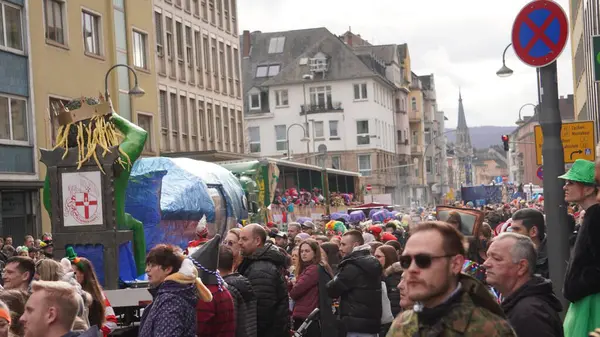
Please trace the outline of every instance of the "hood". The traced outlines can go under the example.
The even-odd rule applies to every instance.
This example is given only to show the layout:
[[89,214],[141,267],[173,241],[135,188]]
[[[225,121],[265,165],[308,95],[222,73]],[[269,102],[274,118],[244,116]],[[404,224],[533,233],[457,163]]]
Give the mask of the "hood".
[[250,301],[255,299],[251,284],[247,278],[238,273],[234,273],[224,277],[225,282],[231,287],[235,288],[240,294],[246,302]]
[[195,308],[199,299],[198,292],[194,284],[183,284],[173,281],[167,280],[162,283],[156,288],[149,288],[148,291],[152,294],[153,300],[157,297],[165,294],[169,294],[173,296],[177,296],[183,299],[187,303],[191,306]]
[[366,250],[370,252],[371,250],[371,246],[369,244],[365,243],[365,244],[358,246],[354,247],[352,251],[352,253],[359,251]]
[[221,241],[221,236],[217,234],[213,238],[203,244],[191,254],[190,258],[195,261],[195,264],[198,268],[198,274],[200,278],[205,285],[214,285],[221,284],[217,271],[219,256],[219,249]]
[[266,242],[264,246],[257,249],[254,253],[249,256],[245,257],[246,259],[254,261],[258,261],[262,260],[269,261],[279,267],[286,267],[286,256],[280,249],[270,242]]
[[403,268],[401,267],[399,262],[395,262],[387,268],[386,269],[384,274],[386,275],[384,276],[389,276],[393,274],[402,274],[403,272]]
[[546,302],[552,308],[558,312],[562,312],[562,305],[554,293],[551,281],[542,277],[534,276],[513,294],[505,298],[502,303],[502,307],[506,313],[507,312],[514,308],[523,298],[530,297],[535,297]]

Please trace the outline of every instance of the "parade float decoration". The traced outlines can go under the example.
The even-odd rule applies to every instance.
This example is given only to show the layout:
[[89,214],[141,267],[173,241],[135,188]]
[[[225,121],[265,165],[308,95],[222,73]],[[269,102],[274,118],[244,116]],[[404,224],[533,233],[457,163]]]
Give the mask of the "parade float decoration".
[[83,97],[53,108],[49,113],[58,121],[59,127],[55,146],[52,150],[41,149],[41,160],[47,167],[43,195],[43,203],[50,217],[55,248],[57,256],[63,255],[67,246],[83,247],[96,247],[96,260],[103,265],[103,276],[106,280],[106,287],[113,289],[117,287],[118,277],[119,250],[127,243],[133,240],[133,254],[138,274],[143,274],[145,266],[145,242],[142,224],[124,210],[125,193],[132,166],[141,154],[147,138],[147,132],[116,113],[110,100],[101,95],[97,97]]

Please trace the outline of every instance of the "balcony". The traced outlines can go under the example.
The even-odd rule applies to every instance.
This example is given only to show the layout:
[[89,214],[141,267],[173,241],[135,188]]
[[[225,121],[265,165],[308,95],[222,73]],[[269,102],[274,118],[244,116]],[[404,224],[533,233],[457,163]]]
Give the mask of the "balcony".
[[411,147],[411,154],[422,154],[423,152],[423,146],[419,144],[412,144]]
[[300,115],[304,115],[305,113],[312,114],[318,113],[337,112],[343,112],[344,110],[341,102],[331,101],[333,102],[328,102],[324,104],[306,105],[301,105]]
[[422,118],[421,112],[414,110],[410,109],[412,110],[409,113],[409,122],[414,123],[416,123],[421,122]]

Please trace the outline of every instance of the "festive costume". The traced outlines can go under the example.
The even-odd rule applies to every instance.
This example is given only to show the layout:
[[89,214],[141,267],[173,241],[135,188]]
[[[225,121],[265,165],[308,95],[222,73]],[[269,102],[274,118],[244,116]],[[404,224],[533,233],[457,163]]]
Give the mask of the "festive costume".
[[235,324],[236,320],[233,299],[217,269],[218,265],[219,247],[221,241],[221,237],[218,233],[216,236],[199,247],[190,257],[194,264],[198,269],[199,277],[211,292],[213,300],[210,302],[205,302],[199,301],[196,306],[197,318],[197,324],[196,335],[210,337],[235,337]]
[[[96,149],[103,149],[102,156],[118,147],[120,156],[116,162],[117,171],[114,186],[115,213],[118,230],[133,230],[133,237],[134,255],[138,274],[144,274],[146,252],[144,232],[142,223],[133,218],[130,214],[125,213],[125,192],[133,163],[141,155],[148,135],[146,131],[119,115],[113,110],[111,102],[101,96],[97,98],[83,98],[71,101],[65,106],[61,103],[59,110],[49,111],[57,118],[60,125],[56,139],[56,145],[53,150],[60,148],[65,150],[65,157],[68,153],[68,149],[78,148],[78,169],[88,161],[94,160],[101,169]],[[43,204],[52,219],[52,211],[51,200],[54,193],[50,189],[50,182],[48,174],[45,179],[43,194]]]
[[184,252],[185,255],[189,256],[191,255],[205,243],[208,242],[208,230],[206,226],[207,223],[204,215],[199,222],[196,228],[196,235],[197,239],[188,243],[188,246]]

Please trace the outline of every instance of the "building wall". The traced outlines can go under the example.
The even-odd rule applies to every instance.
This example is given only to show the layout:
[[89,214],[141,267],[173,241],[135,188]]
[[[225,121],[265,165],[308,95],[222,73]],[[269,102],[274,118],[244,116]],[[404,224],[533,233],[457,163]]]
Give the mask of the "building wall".
[[574,102],[575,118],[579,120],[592,120],[596,121],[596,133],[600,132],[600,126],[599,87],[594,78],[594,70],[595,56],[592,49],[592,37],[595,35],[600,35],[600,3],[595,0],[570,0],[572,54],[573,64],[574,90],[575,95]]
[[489,184],[493,181],[494,177],[500,176],[504,176],[508,175],[508,168],[504,167],[499,167],[498,163],[494,160],[488,159],[477,165],[474,165],[475,169],[475,184],[473,185]]
[[158,102],[161,112],[161,152],[179,152],[216,150],[226,152],[245,153],[245,130],[242,112],[243,104],[241,89],[240,60],[236,0],[154,0],[154,14],[157,40],[155,40],[159,90]]
[[[32,99],[30,62],[32,53],[28,26],[29,16],[28,4],[21,0],[0,1],[2,16],[0,20],[0,30],[3,34],[0,44],[0,204],[0,235],[22,237],[27,234],[39,234],[40,223],[39,196],[39,182],[35,128],[36,120],[33,115],[34,107]],[[10,22],[17,22],[13,26]]]
[[[65,2],[41,1],[33,1],[30,9],[31,53],[37,140],[38,147],[49,148],[53,146],[58,124],[50,112],[55,110],[50,106],[50,100],[68,100],[85,96],[97,96],[104,92],[103,79],[110,67],[118,63],[134,65],[139,81],[139,86],[147,92],[143,97],[135,98],[128,95],[128,89],[134,85],[133,75],[123,66],[113,70],[108,79],[108,88],[116,112],[147,129],[150,134],[149,142],[146,147],[145,155],[157,155],[158,140],[154,136],[158,134],[157,111],[157,89],[152,42],[154,40],[151,3],[144,0],[115,1],[70,0]],[[83,12],[91,14],[97,19],[97,35],[99,44],[95,54],[91,48],[86,51],[83,36],[84,27]],[[47,2],[61,7],[62,17],[55,25],[63,25],[63,30],[56,30],[45,14]],[[138,40],[140,48],[134,48],[134,31],[141,33],[142,40]],[[49,220],[44,212],[44,230],[49,230]],[[45,177],[45,166],[40,165],[40,176]],[[134,51],[138,60],[134,61]]]
[[[341,104],[342,110],[333,112],[309,113],[307,117],[309,124],[310,152],[317,152],[319,145],[323,144],[327,146],[328,151],[340,151],[370,149],[380,149],[394,153],[394,143],[392,89],[383,87],[381,82],[370,79],[352,81],[320,82],[313,84],[306,84],[306,103],[310,102],[310,88],[315,87],[330,86],[332,101]],[[267,118],[254,118],[252,113],[248,113],[246,121],[248,128],[260,127],[260,152],[255,153],[265,156],[273,156],[287,154],[285,139],[280,138],[279,151],[277,147],[277,136],[275,132],[275,126],[284,125],[288,127],[294,123],[305,125],[305,116],[301,112],[301,107],[305,101],[303,97],[304,89],[302,85],[269,87],[269,114],[262,116]],[[302,155],[306,153],[306,143],[300,141],[304,136],[302,127],[290,127],[289,134],[291,155]],[[369,144],[358,145],[357,121],[368,121]],[[353,84],[368,84],[367,99],[354,100]],[[276,107],[275,93],[281,90],[287,90],[289,103],[286,107]],[[323,122],[323,134],[318,136],[314,125],[319,122]],[[337,136],[331,134],[330,121],[337,121]],[[380,90],[385,90],[385,98],[376,98],[375,90],[376,86]]]

